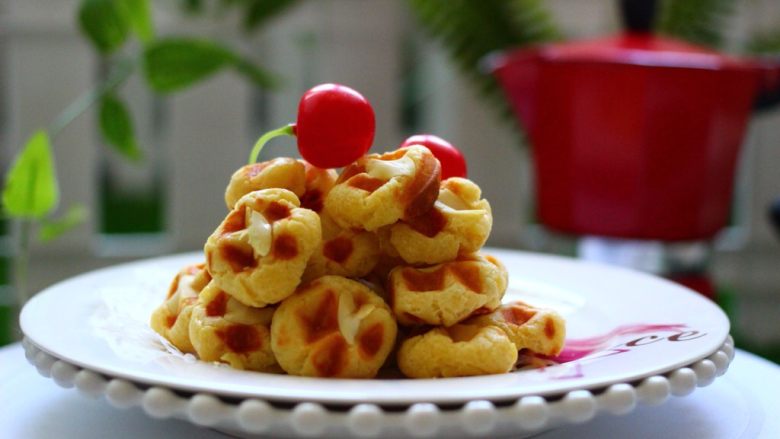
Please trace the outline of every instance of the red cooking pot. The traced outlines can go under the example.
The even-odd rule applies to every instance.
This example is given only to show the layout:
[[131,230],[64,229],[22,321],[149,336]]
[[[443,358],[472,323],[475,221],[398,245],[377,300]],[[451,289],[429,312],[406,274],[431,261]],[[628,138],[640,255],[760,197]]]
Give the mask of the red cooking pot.
[[534,159],[538,220],[547,227],[567,233],[670,241],[709,239],[726,224],[729,213],[736,162],[749,117],[757,98],[780,91],[780,67],[777,63],[732,57],[675,39],[651,34],[649,22],[631,25],[631,30],[616,36],[509,51],[491,58],[490,65],[529,137]]

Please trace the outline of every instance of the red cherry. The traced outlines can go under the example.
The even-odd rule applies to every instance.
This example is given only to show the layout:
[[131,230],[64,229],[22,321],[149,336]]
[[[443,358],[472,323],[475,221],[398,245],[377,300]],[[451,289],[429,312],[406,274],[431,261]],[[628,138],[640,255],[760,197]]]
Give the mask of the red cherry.
[[375,121],[373,109],[368,101],[354,89],[338,84],[321,84],[307,91],[300,100],[298,110],[297,123],[284,126],[266,133],[259,138],[250,152],[249,165],[256,162],[264,145],[274,138],[282,136],[296,136],[299,152],[306,161],[319,168],[336,168],[346,166],[363,156],[370,148],[375,135]]
[[422,145],[429,149],[434,156],[438,159],[441,165],[441,176],[442,180],[452,177],[467,177],[467,168],[466,161],[462,153],[455,147],[447,141],[437,136],[428,134],[423,134],[419,135],[414,135],[406,139],[400,146],[402,148],[414,145]]
[[360,94],[351,88],[337,84],[321,84],[307,91],[300,100],[295,130],[298,140],[298,148],[303,158],[315,166],[322,168],[334,168],[346,166],[364,155],[372,145],[375,132],[375,119],[373,110],[369,102]]

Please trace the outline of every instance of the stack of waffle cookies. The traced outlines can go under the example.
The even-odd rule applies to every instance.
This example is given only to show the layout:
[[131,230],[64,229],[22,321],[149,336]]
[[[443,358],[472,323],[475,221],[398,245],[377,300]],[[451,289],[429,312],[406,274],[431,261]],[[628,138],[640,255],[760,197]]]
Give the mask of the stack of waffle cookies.
[[480,252],[490,233],[492,221],[491,209],[475,182],[455,176],[442,181],[439,161],[424,147],[417,145],[387,153],[366,155],[341,171],[319,169],[301,160],[281,158],[242,167],[232,177],[224,196],[229,212],[204,245],[205,263],[184,268],[175,276],[164,302],[152,313],[151,327],[180,351],[197,355],[201,360],[225,363],[240,369],[318,377],[373,378],[384,365],[395,366],[407,377],[424,378],[492,374],[512,371],[522,350],[549,357],[561,351],[565,332],[564,321],[556,312],[517,302],[501,305],[507,286],[507,271],[498,259]]

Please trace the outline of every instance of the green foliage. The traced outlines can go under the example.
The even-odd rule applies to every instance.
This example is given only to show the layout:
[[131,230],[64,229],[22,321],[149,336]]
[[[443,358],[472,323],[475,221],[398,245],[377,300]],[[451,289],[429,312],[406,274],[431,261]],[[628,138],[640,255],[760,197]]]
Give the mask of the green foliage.
[[105,55],[113,53],[125,43],[129,36],[131,30],[144,44],[153,40],[155,35],[151,12],[151,5],[149,0],[83,0],[79,6],[78,19],[80,28],[85,35],[101,53]]
[[480,69],[481,61],[491,52],[558,39],[559,35],[551,16],[544,6],[542,0],[486,0],[482,1],[460,0],[407,0],[419,21],[429,32],[442,41],[452,60],[474,83],[480,91],[490,97],[505,115],[509,113],[506,101],[499,93],[496,81],[489,75]]
[[657,29],[661,33],[706,46],[715,47],[722,46],[728,18],[734,15],[736,7],[736,0],[663,0]]
[[149,0],[118,0],[118,5],[133,31],[143,43],[147,43],[154,39],[155,34],[154,27],[151,16],[151,6]]
[[58,238],[65,233],[74,228],[85,220],[87,216],[87,211],[85,207],[81,205],[75,205],[70,207],[66,213],[62,217],[55,219],[44,219],[41,224],[38,237],[39,241],[46,243]]
[[227,11],[233,8],[241,9],[242,25],[245,31],[249,32],[254,31],[274,16],[290,7],[300,0],[213,0],[209,1],[199,0],[179,0],[180,8],[189,14],[202,14],[214,11],[216,16],[222,16]]
[[44,130],[39,130],[31,136],[22,150],[15,160],[6,176],[5,186],[2,193],[3,209],[8,215],[15,218],[32,219],[39,219],[48,214],[55,208],[58,202],[59,193],[48,134]]
[[512,0],[509,4],[511,13],[510,18],[514,26],[517,41],[516,45],[520,46],[531,44],[542,43],[560,39],[561,35],[556,26],[550,13],[543,6],[543,0]]
[[748,44],[747,49],[748,53],[763,55],[771,55],[780,54],[780,29],[770,32],[763,32],[759,33],[752,38]]
[[[80,30],[96,49],[104,62],[114,64],[111,74],[103,81],[77,98],[54,119],[48,131],[41,130],[34,133],[16,157],[7,173],[2,192],[2,211],[6,216],[19,221],[18,250],[14,257],[15,285],[19,297],[26,298],[27,264],[30,253],[30,227],[39,224],[39,238],[43,243],[57,238],[83,221],[87,213],[83,206],[72,207],[59,219],[46,218],[57,206],[59,194],[49,135],[55,138],[59,132],[96,103],[100,101],[99,116],[101,134],[109,145],[129,160],[138,160],[142,156],[134,137],[132,118],[126,106],[114,93],[129,78],[137,64],[142,63],[149,87],[155,92],[166,93],[183,90],[227,67],[233,68],[256,86],[267,88],[275,86],[277,81],[272,75],[219,43],[207,39],[189,38],[156,38],[150,0],[80,0],[77,12],[77,20]],[[274,15],[293,4],[296,0],[219,0],[223,9],[234,6],[243,6],[245,30],[253,30]],[[145,225],[151,230],[159,230],[162,219],[162,200],[156,199],[143,205],[110,198],[103,201],[107,211],[118,213],[120,218],[129,218],[140,209],[151,213],[151,222]],[[115,54],[130,38],[132,32],[142,44],[143,51],[126,57]],[[205,0],[184,0],[182,8],[195,13],[202,11]]]
[[246,30],[251,31],[255,30],[261,25],[268,21],[273,16],[286,9],[299,0],[244,0],[238,3],[244,3],[244,17],[243,24]]
[[101,132],[104,138],[115,150],[128,159],[134,161],[141,160],[142,154],[137,145],[134,135],[133,125],[130,114],[125,105],[118,97],[113,94],[106,94],[101,101],[99,113],[99,119]]
[[[80,29],[102,56],[112,55],[128,40],[131,30],[145,45],[141,58],[148,83],[155,92],[167,93],[184,89],[227,67],[233,68],[254,84],[268,89],[278,83],[272,75],[223,45],[210,40],[193,38],[155,38],[150,0],[83,0],[79,3],[77,18]],[[4,210],[10,217],[40,220],[55,208],[58,200],[58,188],[49,137],[46,131],[40,130],[33,135],[19,154],[7,174],[2,196]],[[91,91],[80,97],[56,119],[53,128],[53,136],[95,102],[100,101],[99,115],[101,132],[107,143],[128,159],[138,160],[141,154],[134,136],[132,118],[126,106],[113,92],[128,78],[135,61],[121,60],[120,65],[130,64],[131,68],[124,68]],[[246,26],[253,29],[295,2],[295,0],[221,0],[223,7],[240,6],[244,8]],[[72,224],[77,215],[73,213],[65,217],[65,223],[53,223],[47,230],[66,230],[63,224]],[[194,10],[202,8],[203,1],[186,1],[187,6]]]
[[110,54],[123,45],[128,36],[130,27],[127,15],[115,0],[84,0],[80,5],[78,13],[78,19],[81,30],[100,52],[104,54]]
[[231,53],[219,45],[207,40],[181,39],[163,39],[155,42],[147,47],[143,55],[144,61],[143,67],[146,78],[150,86],[156,91],[164,93],[175,91],[192,85],[210,76],[231,63],[232,59]]
[[143,55],[144,65],[144,72],[148,83],[156,92],[167,93],[183,89],[211,76],[223,68],[230,66],[235,68],[260,87],[271,87],[274,82],[269,74],[239,56],[226,47],[210,40],[177,38],[168,38],[155,41],[146,48]]

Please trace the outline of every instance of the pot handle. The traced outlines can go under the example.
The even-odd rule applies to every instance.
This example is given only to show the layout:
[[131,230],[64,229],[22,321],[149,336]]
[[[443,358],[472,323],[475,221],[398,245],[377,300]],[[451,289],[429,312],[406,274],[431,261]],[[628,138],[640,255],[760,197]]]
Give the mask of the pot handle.
[[758,92],[754,104],[755,111],[766,111],[780,104],[780,56],[763,58],[758,61],[760,76]]

